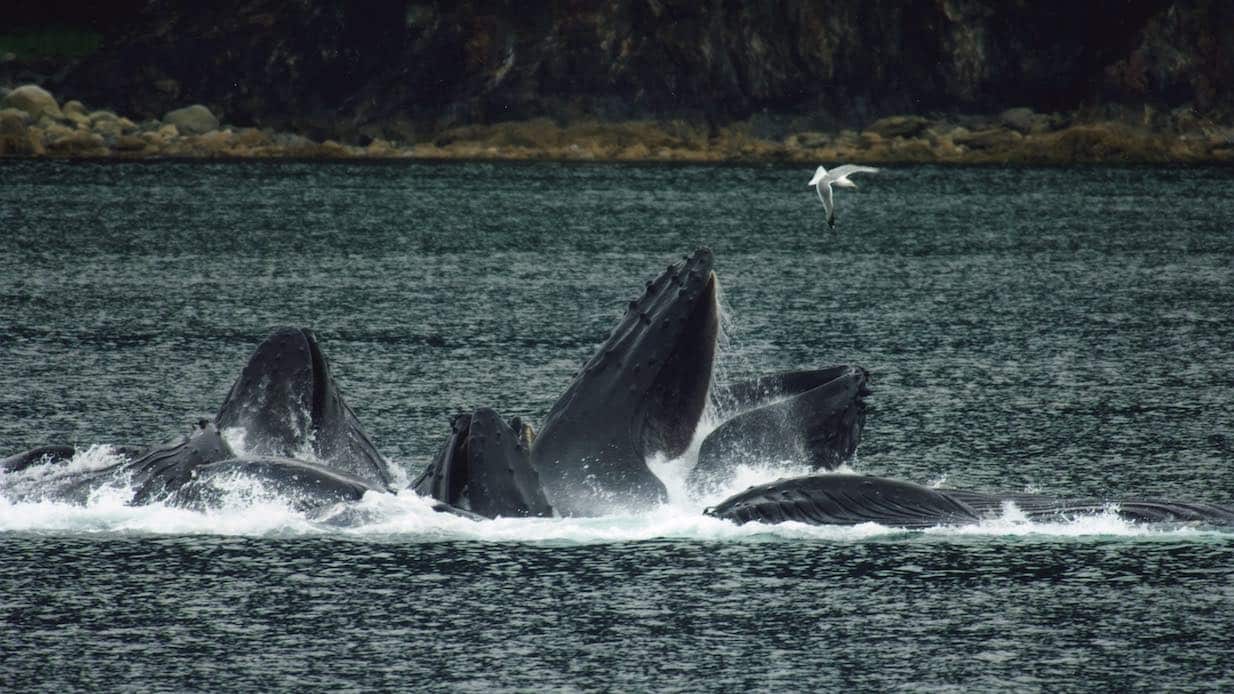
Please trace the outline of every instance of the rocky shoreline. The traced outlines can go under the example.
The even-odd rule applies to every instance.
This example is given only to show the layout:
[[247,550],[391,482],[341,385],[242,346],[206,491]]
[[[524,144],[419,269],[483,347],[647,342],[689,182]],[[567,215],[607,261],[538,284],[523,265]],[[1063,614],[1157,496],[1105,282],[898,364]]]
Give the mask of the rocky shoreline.
[[861,130],[826,132],[795,129],[792,122],[758,117],[714,129],[682,120],[607,122],[592,119],[563,124],[546,118],[447,129],[422,142],[393,142],[379,138],[360,144],[313,140],[298,134],[224,124],[208,107],[198,104],[170,111],[160,119],[137,122],[108,110],[90,110],[78,100],[59,103],[52,94],[34,84],[0,90],[0,157],[30,157],[139,159],[148,158],[365,158],[729,162],[746,161],[997,164],[1150,163],[1218,163],[1234,161],[1234,127],[1199,119],[1189,107],[1161,114],[1152,110],[1061,114],[1042,114],[1018,107],[996,115],[947,117],[893,116],[876,120]]

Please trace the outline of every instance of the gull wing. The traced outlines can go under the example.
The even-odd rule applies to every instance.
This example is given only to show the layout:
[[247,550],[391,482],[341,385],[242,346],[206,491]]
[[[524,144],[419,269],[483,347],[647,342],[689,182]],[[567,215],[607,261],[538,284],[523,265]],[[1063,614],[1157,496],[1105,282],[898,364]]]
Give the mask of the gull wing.
[[854,173],[874,173],[879,171],[878,168],[866,166],[847,164],[835,168],[828,172],[824,180],[832,182],[843,179]]
[[834,224],[834,211],[833,192],[829,183],[820,181],[816,186],[819,197],[827,213],[829,224]]

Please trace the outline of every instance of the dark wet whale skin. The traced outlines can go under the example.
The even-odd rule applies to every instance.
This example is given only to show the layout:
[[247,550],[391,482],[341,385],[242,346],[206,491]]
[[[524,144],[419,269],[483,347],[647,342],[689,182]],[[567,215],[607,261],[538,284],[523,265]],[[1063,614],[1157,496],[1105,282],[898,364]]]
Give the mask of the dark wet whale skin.
[[563,515],[600,515],[645,509],[667,501],[666,489],[645,464],[648,457],[659,452],[673,458],[686,450],[707,402],[718,330],[712,251],[703,247],[646,284],[644,295],[631,301],[623,318],[550,410],[532,448],[532,460],[550,503]]
[[745,408],[712,431],[701,443],[696,464],[689,473],[687,483],[695,494],[704,493],[727,483],[741,463],[755,465],[788,461],[808,465],[815,470],[832,470],[853,456],[859,444],[865,420],[865,396],[869,394],[868,375],[864,369],[854,366],[839,366],[819,370],[783,373],[722,389],[717,397],[718,402]]
[[284,327],[275,329],[255,350],[217,414],[216,422],[220,430],[235,427],[243,427],[245,453],[257,456],[298,457],[309,447],[319,461],[379,487],[388,487],[392,481],[385,461],[364,432],[353,412],[344,400],[312,331],[302,328]]
[[1041,495],[935,489],[904,481],[860,475],[826,474],[782,480],[752,487],[704,511],[709,515],[743,524],[749,522],[777,523],[792,521],[813,525],[854,525],[870,522],[887,526],[911,529],[972,524],[999,517],[1011,502],[1030,520],[1062,519],[1114,510],[1120,517],[1137,522],[1194,522],[1225,526],[1234,525],[1234,508],[1215,504],[1146,499],[1113,500],[1057,498]]
[[451,434],[430,464],[411,485],[417,493],[488,518],[503,517],[552,517],[554,511],[545,498],[537,473],[530,463],[529,429],[517,417],[508,424],[491,408],[479,408],[472,413],[457,415],[452,421]]

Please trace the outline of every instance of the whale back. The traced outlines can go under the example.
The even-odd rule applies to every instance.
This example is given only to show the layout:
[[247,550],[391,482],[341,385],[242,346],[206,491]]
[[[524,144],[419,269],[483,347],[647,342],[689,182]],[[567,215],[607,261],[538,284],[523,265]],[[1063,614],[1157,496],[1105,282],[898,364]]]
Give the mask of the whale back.
[[1210,503],[1141,498],[1114,501],[1090,498],[1059,498],[1043,495],[930,488],[904,481],[858,475],[822,474],[782,480],[750,488],[706,510],[705,514],[739,523],[760,522],[772,524],[793,521],[813,525],[854,525],[871,522],[886,526],[910,529],[970,524],[1003,516],[1010,504],[1017,508],[1017,516],[1036,521],[1067,520],[1076,516],[1112,513],[1132,522],[1153,523],[1197,523],[1224,526],[1234,525],[1234,507]]

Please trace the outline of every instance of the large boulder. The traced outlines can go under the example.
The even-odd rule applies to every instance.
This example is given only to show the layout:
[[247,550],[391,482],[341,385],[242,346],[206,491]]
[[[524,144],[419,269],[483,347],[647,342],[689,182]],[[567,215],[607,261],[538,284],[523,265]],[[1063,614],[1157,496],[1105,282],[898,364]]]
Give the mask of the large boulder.
[[1015,131],[998,128],[992,128],[974,132],[957,132],[952,135],[952,141],[956,144],[972,150],[997,150],[1013,146],[1024,137]]
[[76,125],[83,126],[88,126],[90,121],[88,113],[84,105],[79,100],[72,100],[65,103],[62,107],[62,111],[64,118]]
[[1000,123],[1005,127],[1023,134],[1046,132],[1051,129],[1051,120],[1049,116],[1036,113],[1031,109],[1026,107],[1018,107],[1003,111],[999,116]]
[[116,137],[112,146],[114,150],[121,152],[143,152],[146,148],[147,142],[137,135],[123,134]]
[[58,133],[48,133],[46,148],[49,154],[72,157],[93,157],[106,156],[108,152],[103,137],[97,134],[79,130],[73,130],[66,134]]
[[126,119],[121,119],[115,114],[109,111],[97,111],[89,114],[89,124],[92,131],[108,138],[113,138],[117,137],[128,130],[125,126],[125,122],[132,123]]
[[35,120],[44,115],[56,119],[62,119],[63,115],[59,106],[54,97],[47,91],[37,85],[29,84],[16,88],[4,97],[3,106],[7,108],[15,108],[28,112]]
[[0,110],[0,118],[14,118],[20,121],[24,125],[31,125],[34,121],[33,117],[25,111],[14,108],[4,108]]
[[196,104],[187,107],[171,111],[164,115],[163,120],[165,124],[175,125],[179,134],[190,135],[198,135],[207,133],[218,129],[220,120],[204,105]]
[[37,154],[35,146],[31,139],[27,126],[28,113],[14,109],[0,110],[0,156],[9,155],[27,156]]
[[902,115],[882,118],[872,123],[865,128],[866,132],[873,132],[885,138],[903,137],[907,138],[916,137],[933,123],[930,119],[919,116],[906,116]]

